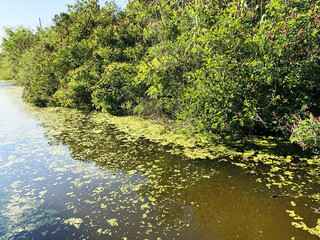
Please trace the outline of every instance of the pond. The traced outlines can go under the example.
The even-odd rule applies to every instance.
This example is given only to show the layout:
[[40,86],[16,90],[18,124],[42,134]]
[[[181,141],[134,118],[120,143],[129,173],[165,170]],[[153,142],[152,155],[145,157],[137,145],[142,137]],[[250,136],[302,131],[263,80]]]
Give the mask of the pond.
[[[0,239],[184,239],[317,239],[317,222],[320,217],[319,199],[309,194],[319,193],[319,170],[316,166],[299,163],[290,163],[277,167],[259,163],[244,168],[230,161],[202,160],[192,160],[180,154],[172,153],[170,145],[163,146],[143,138],[131,138],[106,120],[105,115],[97,113],[88,113],[70,109],[56,108],[37,108],[29,106],[21,100],[22,89],[7,82],[0,82]],[[301,196],[296,198],[294,196],[271,198],[276,194],[288,194]],[[276,176],[282,178],[282,184],[278,184]]]

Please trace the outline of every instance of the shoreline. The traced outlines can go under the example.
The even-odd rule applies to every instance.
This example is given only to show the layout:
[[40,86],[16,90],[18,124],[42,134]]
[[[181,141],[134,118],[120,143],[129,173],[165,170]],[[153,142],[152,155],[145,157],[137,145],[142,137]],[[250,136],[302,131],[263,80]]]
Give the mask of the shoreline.
[[[89,113],[91,119],[102,124],[106,122],[113,125],[120,131],[128,135],[132,140],[140,138],[144,138],[152,142],[165,146],[170,145],[171,149],[170,152],[174,154],[181,154],[192,160],[197,160],[206,159],[222,161],[241,161],[237,165],[243,165],[240,163],[249,161],[260,162],[267,162],[275,160],[286,163],[296,160],[304,161],[315,163],[320,165],[320,159],[315,155],[313,155],[309,152],[304,152],[297,146],[284,139],[273,137],[261,137],[257,136],[253,137],[227,137],[223,139],[216,135],[210,135],[211,139],[201,134],[195,132],[192,126],[182,126],[172,122],[168,125],[162,121],[147,119],[137,116],[112,116],[111,114],[94,111]],[[25,106],[31,107],[32,109],[43,110],[51,112],[61,109],[67,109],[71,111],[85,112],[77,109],[58,107],[51,107],[39,108],[24,102]],[[23,88],[17,85],[12,81],[8,81],[0,80],[0,83],[12,83],[15,88],[19,89],[19,93],[15,93],[17,98],[21,96]]]

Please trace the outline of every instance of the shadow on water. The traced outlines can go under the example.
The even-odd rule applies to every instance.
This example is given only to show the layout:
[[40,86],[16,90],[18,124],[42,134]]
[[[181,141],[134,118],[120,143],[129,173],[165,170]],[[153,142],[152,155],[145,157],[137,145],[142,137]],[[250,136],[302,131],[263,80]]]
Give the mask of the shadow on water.
[[223,144],[231,148],[236,150],[238,152],[252,151],[254,152],[268,154],[280,156],[284,156],[285,157],[289,155],[294,157],[297,161],[300,158],[312,158],[315,154],[310,150],[303,151],[298,145],[290,143],[290,142],[281,138],[274,137],[256,136],[253,137],[237,137],[225,139],[222,139]]
[[[100,121],[99,114],[86,115],[73,110],[51,109],[53,115],[57,116],[52,127],[51,121],[43,121],[43,125],[47,132],[48,143],[59,145],[60,144],[67,145],[74,159],[85,161],[94,162],[102,168],[107,168],[115,172],[120,170],[126,173],[132,171],[136,174],[142,174],[148,181],[136,191],[140,196],[151,199],[162,208],[160,221],[166,222],[171,225],[178,224],[186,218],[193,219],[187,225],[193,229],[192,233],[188,233],[185,237],[192,239],[199,235],[204,239],[233,239],[237,238],[256,239],[285,239],[296,234],[304,236],[309,235],[292,227],[291,220],[286,210],[292,208],[291,199],[274,200],[270,197],[279,191],[262,180],[266,185],[260,183],[258,179],[264,179],[266,167],[262,166],[252,166],[244,170],[227,162],[218,162],[210,160],[191,161],[181,156],[170,153],[170,146],[162,146],[141,138],[130,140],[130,137],[125,135],[106,122]],[[307,165],[302,167],[299,177],[304,174],[306,178],[297,177],[295,184],[300,185],[307,177]],[[280,192],[291,191],[292,184],[286,182],[281,188]],[[267,176],[272,179],[279,176],[276,172],[285,172],[285,169],[279,169],[272,175]],[[312,206],[312,200],[308,199],[293,200],[302,204],[309,201]],[[310,218],[313,223],[317,220],[317,215],[313,214]],[[315,184],[309,184],[311,189],[314,190]],[[286,166],[294,168],[293,164]],[[307,210],[302,206],[303,211]]]
[[[319,208],[318,202],[311,198],[287,198],[271,199],[272,195],[280,193],[301,194],[309,193],[319,190],[319,183],[314,179],[320,175],[316,168],[314,172],[307,164],[283,163],[279,165],[276,158],[269,164],[248,160],[243,167],[238,159],[218,160],[196,160],[192,161],[181,155],[171,153],[172,146],[156,144],[142,138],[133,138],[119,131],[107,121],[105,116],[96,113],[88,114],[76,110],[57,108],[40,109],[30,108],[28,112],[18,116],[28,118],[30,115],[38,120],[28,125],[22,124],[0,134],[0,141],[10,133],[10,139],[2,143],[3,148],[0,152],[1,181],[6,177],[6,182],[0,183],[1,189],[7,200],[1,203],[4,220],[8,226],[0,230],[9,239],[45,237],[47,239],[228,239],[313,239],[318,239],[307,232],[292,226],[293,219],[291,210],[301,215],[308,226],[314,226],[320,216],[313,210]],[[17,216],[34,217],[34,223],[39,227],[33,227],[25,221],[17,221]],[[14,226],[19,226],[23,229],[14,235],[6,233]],[[52,220],[40,224],[44,217]],[[20,135],[22,128],[29,129]],[[19,203],[21,208],[15,208]]]

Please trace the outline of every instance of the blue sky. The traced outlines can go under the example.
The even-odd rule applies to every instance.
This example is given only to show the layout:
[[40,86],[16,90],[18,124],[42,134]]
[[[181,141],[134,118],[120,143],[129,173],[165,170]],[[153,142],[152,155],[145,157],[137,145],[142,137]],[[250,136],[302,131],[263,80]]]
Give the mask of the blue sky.
[[[0,44],[4,35],[4,27],[15,27],[21,25],[35,30],[38,25],[39,27],[39,17],[41,20],[43,27],[51,26],[55,13],[56,14],[67,11],[67,5],[72,4],[76,2],[76,0],[0,0]],[[124,9],[127,1],[125,0],[115,0],[118,6]],[[104,6],[105,1],[100,0],[101,5]]]

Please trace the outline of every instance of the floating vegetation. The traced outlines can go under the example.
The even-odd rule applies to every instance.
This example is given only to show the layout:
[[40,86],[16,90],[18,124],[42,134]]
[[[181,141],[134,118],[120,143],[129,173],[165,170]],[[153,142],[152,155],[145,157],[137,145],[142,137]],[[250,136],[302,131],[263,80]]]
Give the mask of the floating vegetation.
[[[55,217],[58,211],[51,209],[41,209],[44,201],[41,197],[38,197],[32,194],[26,194],[22,196],[18,193],[14,193],[10,198],[8,202],[3,207],[1,212],[0,219],[1,225],[0,232],[4,239],[16,239],[16,236],[29,232],[33,231],[46,226],[55,225],[58,223],[59,218]],[[32,196],[25,196],[30,195]]]
[[83,223],[83,220],[80,218],[72,218],[64,220],[65,225],[66,224],[69,224],[76,227],[78,230],[80,227],[81,223]]
[[[234,239],[238,236],[245,239],[275,239],[281,235],[291,238],[313,239],[316,235],[319,215],[315,209],[319,209],[319,200],[315,195],[319,189],[319,170],[317,159],[305,158],[297,161],[295,156],[270,154],[273,149],[248,150],[241,152],[235,150],[242,144],[236,142],[233,146],[218,147],[216,161],[200,159],[202,155],[206,157],[214,153],[200,148],[201,156],[192,149],[200,144],[189,142],[181,135],[167,138],[163,132],[157,138],[158,124],[151,127],[143,120],[126,122],[126,118],[121,118],[122,125],[113,118],[103,114],[81,112],[76,110],[59,108],[39,109],[25,106],[16,107],[16,103],[10,102],[5,105],[0,105],[1,112],[9,108],[12,114],[0,116],[0,234],[6,239],[40,239],[44,238],[97,239],[206,239],[218,238]],[[312,198],[270,198],[274,195],[312,195]],[[5,93],[0,87],[0,98],[10,98],[16,95]],[[139,130],[144,131],[142,125],[154,136],[149,137],[145,134],[140,135]],[[193,154],[195,160],[191,161],[186,152]],[[132,125],[137,124],[138,131],[134,133]],[[178,145],[172,145],[177,139],[181,139]],[[298,216],[302,219],[293,219]],[[263,140],[261,145],[267,143]]]

